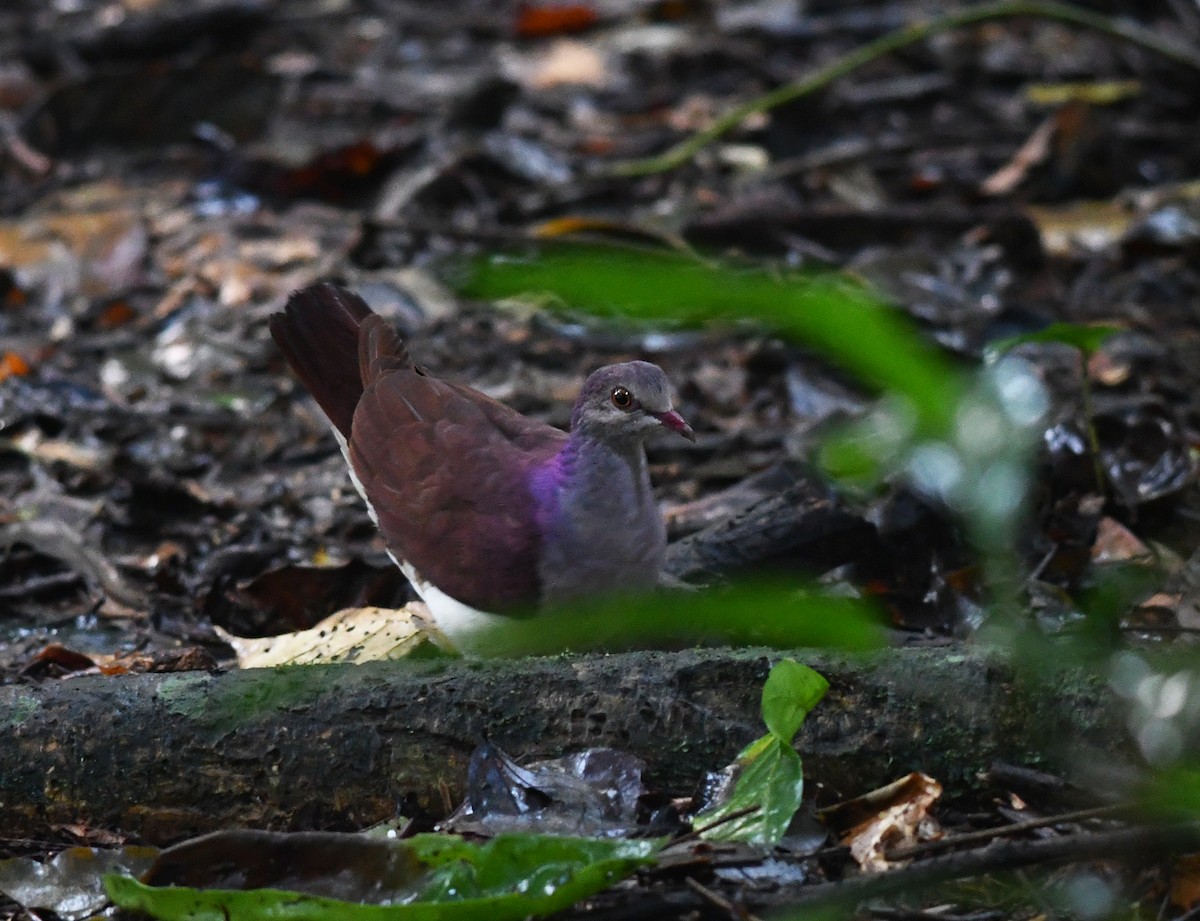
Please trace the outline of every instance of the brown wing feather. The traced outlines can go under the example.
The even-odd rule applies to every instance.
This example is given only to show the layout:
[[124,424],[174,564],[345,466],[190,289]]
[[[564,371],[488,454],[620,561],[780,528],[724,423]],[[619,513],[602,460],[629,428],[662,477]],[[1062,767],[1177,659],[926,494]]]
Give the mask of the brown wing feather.
[[359,325],[374,313],[359,296],[330,284],[323,283],[310,286],[292,293],[283,312],[272,315],[269,324],[271,334],[290,365],[333,424],[345,437],[349,437],[354,411],[363,392],[362,378],[359,369]]
[[419,574],[452,597],[480,609],[493,610],[539,600],[539,536],[529,479],[532,469],[556,454],[567,436],[559,430],[527,418],[470,388],[430,377],[397,358],[404,348],[397,335],[382,320],[372,317],[363,323],[359,359],[365,389],[354,414],[350,447],[351,462],[376,513],[385,541],[395,554],[413,564]]

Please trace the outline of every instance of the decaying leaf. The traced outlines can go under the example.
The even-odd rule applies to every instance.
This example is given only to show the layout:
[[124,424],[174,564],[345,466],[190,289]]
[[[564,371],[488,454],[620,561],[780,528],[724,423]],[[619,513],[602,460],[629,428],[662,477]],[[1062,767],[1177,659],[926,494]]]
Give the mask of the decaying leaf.
[[418,653],[427,654],[433,649],[452,653],[452,646],[433,622],[424,603],[414,602],[401,609],[388,609],[376,607],[351,608],[338,612],[306,630],[264,638],[242,638],[215,627],[220,636],[233,647],[241,668],[270,667],[292,664],[349,663],[405,658]]
[[1174,863],[1170,888],[1170,899],[1173,905],[1184,911],[1189,912],[1200,902],[1200,854],[1190,854],[1178,858]]
[[853,858],[866,873],[887,870],[893,863],[887,856],[892,849],[942,837],[939,823],[929,813],[929,809],[942,793],[942,787],[935,779],[923,773],[914,772],[886,786],[824,810],[821,815],[830,826],[841,833],[842,843],[849,846]]

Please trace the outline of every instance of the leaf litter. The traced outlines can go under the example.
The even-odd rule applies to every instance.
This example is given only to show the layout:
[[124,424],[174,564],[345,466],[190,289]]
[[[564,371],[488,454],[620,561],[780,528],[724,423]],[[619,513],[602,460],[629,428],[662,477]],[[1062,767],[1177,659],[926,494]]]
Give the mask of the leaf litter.
[[[41,11],[38,29],[19,5],[0,12],[5,57],[0,96],[7,125],[0,189],[6,217],[0,237],[0,523],[9,539],[0,563],[1,673],[9,683],[118,650],[174,655],[189,645],[231,660],[211,626],[249,635],[287,633],[352,604],[402,605],[403,581],[380,582],[390,565],[345,479],[340,457],[265,343],[263,319],[293,287],[333,273],[378,292],[446,371],[511,397],[522,410],[553,419],[563,406],[544,396],[588,367],[633,351],[657,354],[701,427],[701,445],[653,455],[668,512],[785,461],[807,460],[816,441],[798,410],[828,390],[836,395],[830,414],[861,411],[869,397],[809,354],[754,328],[732,332],[728,346],[654,331],[613,338],[600,323],[427,307],[408,296],[398,268],[456,248],[497,244],[566,214],[605,227],[649,227],[662,239],[805,263],[890,267],[892,299],[960,358],[974,361],[988,341],[1061,323],[1119,323],[1130,330],[1102,345],[1082,371],[1045,348],[1026,354],[1053,402],[1039,461],[1048,471],[1025,531],[1030,600],[1055,599],[1069,617],[1099,585],[1119,527],[1119,557],[1153,557],[1162,592],[1129,593],[1112,614],[1131,643],[1194,642],[1195,365],[1193,350],[1196,144],[1186,86],[1164,61],[1064,26],[998,24],[943,35],[819,95],[744,121],[720,150],[664,178],[619,185],[592,170],[594,161],[652,154],[735,105],[911,18],[905,4],[846,10],[767,3],[709,14],[688,4],[652,5],[635,13],[579,4],[540,18],[450,4],[438,15],[347,7],[318,22],[273,20],[268,4],[229,2],[191,13],[170,3],[132,4],[117,17],[94,2]],[[939,503],[892,487],[845,508],[888,551],[880,567],[832,571],[840,590],[878,592],[895,626],[915,642],[972,632],[978,606],[969,550]],[[325,580],[337,598],[309,612],[283,584],[317,560],[363,567]],[[1078,375],[1092,378],[1101,475],[1094,473]],[[1138,11],[1145,24],[1168,34],[1194,26],[1182,8]],[[481,47],[506,46],[534,68],[504,79]],[[179,16],[219,52],[180,58]],[[393,179],[406,181],[374,223],[358,210]],[[1160,740],[1186,737],[1185,712],[1151,720]],[[228,35],[240,35],[240,55],[223,54]]]

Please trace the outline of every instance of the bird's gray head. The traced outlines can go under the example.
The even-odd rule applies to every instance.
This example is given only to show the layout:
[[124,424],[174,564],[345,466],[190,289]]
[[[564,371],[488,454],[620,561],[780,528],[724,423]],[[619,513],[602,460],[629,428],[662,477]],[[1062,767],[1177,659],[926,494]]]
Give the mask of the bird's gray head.
[[572,430],[594,435],[612,443],[640,443],[649,435],[665,427],[693,441],[695,437],[692,429],[673,408],[666,376],[658,366],[644,361],[633,361],[601,367],[589,376],[574,407],[571,423]]

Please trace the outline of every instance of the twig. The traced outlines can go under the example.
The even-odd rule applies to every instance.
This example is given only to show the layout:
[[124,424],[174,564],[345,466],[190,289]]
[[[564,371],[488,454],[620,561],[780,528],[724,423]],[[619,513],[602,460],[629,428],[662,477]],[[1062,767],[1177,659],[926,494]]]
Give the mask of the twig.
[[978,911],[967,914],[950,914],[940,910],[923,910],[904,908],[894,908],[887,906],[870,906],[868,911],[872,916],[890,921],[1001,921],[1005,916],[1004,912],[996,910],[988,910]]
[[1148,858],[1200,848],[1200,822],[1188,822],[1164,826],[1140,826],[1031,842],[998,840],[984,848],[915,862],[904,869],[832,883],[825,883],[793,890],[779,907],[823,905],[855,905],[865,900],[907,891],[918,891],[944,881],[1040,864],[1054,864],[1131,855]]
[[691,877],[686,877],[685,882],[690,889],[712,904],[725,911],[737,921],[761,921],[758,917],[743,907],[735,904],[716,892],[706,887]]
[[699,838],[701,834],[717,827],[758,812],[762,806],[755,804],[729,813],[699,827],[695,827],[689,831],[678,836],[670,842],[672,846]]
[[716,120],[708,127],[657,156],[611,164],[602,171],[615,176],[641,176],[667,171],[685,163],[698,151],[736,127],[749,116],[772,109],[819,90],[874,60],[941,33],[992,20],[1016,17],[1031,17],[1051,20],[1093,30],[1152,52],[1183,66],[1200,70],[1200,53],[1172,42],[1151,29],[1129,22],[1121,21],[1056,0],[1001,0],[974,6],[900,28],[860,47],[801,78],[748,101]]
[[967,844],[974,844],[1045,827],[1113,815],[1133,808],[1132,804],[1113,804],[1075,811],[977,831],[897,848],[887,853],[887,860],[900,860],[948,849]]
[[1097,426],[1089,372],[1090,349],[1079,349],[1080,357],[1081,392],[1083,405],[1085,428],[1097,491],[1103,496],[1107,496],[1109,491],[1106,487],[1109,480],[1105,477],[1101,456],[1101,448]]
[[1200,633],[1200,628],[1177,625],[1119,625],[1118,630],[1124,633],[1137,633],[1160,634],[1176,635]]
[[147,602],[142,593],[124,580],[118,571],[98,550],[88,545],[83,536],[63,521],[52,519],[17,521],[0,528],[0,547],[22,542],[48,556],[58,559],[89,582],[100,587],[108,598],[124,608],[133,609],[122,613],[131,615],[146,608]]

